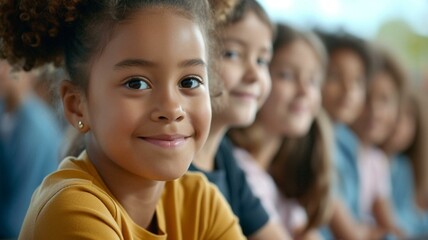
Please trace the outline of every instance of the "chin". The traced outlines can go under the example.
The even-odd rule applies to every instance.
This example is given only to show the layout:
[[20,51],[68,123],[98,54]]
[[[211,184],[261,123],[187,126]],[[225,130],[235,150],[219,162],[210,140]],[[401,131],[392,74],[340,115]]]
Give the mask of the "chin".
[[306,130],[293,130],[295,131],[291,131],[288,135],[287,133],[288,137],[295,138],[299,138],[304,136],[308,133],[307,132]]
[[179,178],[184,175],[187,171],[190,164],[190,163],[185,166],[183,166],[180,164],[172,164],[172,166],[168,166],[164,165],[159,169],[153,170],[157,172],[153,174],[153,179],[151,180],[164,181],[171,181]]
[[187,169],[184,171],[180,172],[176,171],[172,172],[164,172],[156,174],[157,175],[153,177],[152,180],[157,181],[172,181],[177,179],[183,176],[187,171]]

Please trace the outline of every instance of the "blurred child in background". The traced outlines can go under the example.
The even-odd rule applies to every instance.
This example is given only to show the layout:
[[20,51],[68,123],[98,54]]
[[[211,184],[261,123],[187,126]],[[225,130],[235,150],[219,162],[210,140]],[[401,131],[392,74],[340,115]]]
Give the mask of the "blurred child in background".
[[20,71],[12,68],[4,59],[0,64],[0,238],[17,238],[34,190],[42,181],[44,177],[56,169],[58,165],[59,149],[62,139],[61,131],[58,120],[52,110],[35,92],[35,73]]
[[[253,190],[260,198],[273,219],[282,220],[283,227],[296,239],[316,239],[316,234],[313,230],[327,219],[330,193],[330,160],[328,138],[329,133],[328,120],[321,113],[321,101],[320,87],[323,81],[326,62],[326,54],[321,42],[316,36],[308,32],[300,32],[288,26],[280,24],[277,28],[277,36],[273,45],[274,52],[270,68],[272,83],[272,90],[265,103],[258,113],[255,122],[249,127],[230,130],[229,135],[237,147],[234,151],[240,165],[246,173],[247,178]],[[275,183],[268,173],[269,168],[271,170]]]
[[391,206],[390,195],[391,188],[390,183],[390,169],[386,154],[379,147],[389,136],[396,125],[400,105],[405,86],[405,74],[396,60],[387,51],[380,49],[374,50],[376,62],[372,77],[368,84],[368,90],[364,109],[356,121],[352,124],[352,128],[359,138],[358,155],[357,163],[359,176],[360,190],[360,194],[359,198],[362,217],[362,222],[378,226],[387,233],[393,234],[401,238],[404,237],[402,231],[397,227]]
[[[272,55],[272,41],[274,33],[273,27],[264,9],[254,0],[240,0],[231,13],[218,21],[217,26],[217,32],[220,44],[220,54],[217,64],[219,81],[223,83],[221,94],[213,98],[213,114],[210,132],[208,139],[202,150],[195,159],[190,167],[190,171],[199,171],[204,173],[211,182],[215,183],[226,198],[237,217],[245,235],[250,239],[283,239],[287,237],[279,224],[271,220],[259,200],[252,192],[246,180],[244,173],[237,163],[233,155],[233,148],[228,138],[223,138],[229,127],[246,126],[253,122],[257,111],[264,102],[270,90],[270,79],[268,66]],[[212,1],[217,4],[225,1]]]
[[359,199],[360,193],[360,180],[357,163],[359,142],[357,137],[351,130],[349,126],[354,123],[362,111],[365,103],[367,81],[370,79],[372,69],[373,61],[370,50],[366,42],[353,36],[346,34],[321,34],[326,45],[329,55],[329,62],[325,82],[322,89],[322,103],[334,125],[334,151],[333,160],[335,167],[335,195],[332,219],[329,225],[330,230],[324,229],[322,234],[329,239],[333,238],[332,234],[339,239],[365,239],[378,238],[383,234],[379,229],[370,227],[360,223],[361,219],[360,203]]
[[427,197],[428,189],[428,149],[426,146],[428,135],[428,117],[427,106],[428,102],[422,91],[409,91],[404,97],[400,111],[397,124],[391,130],[392,134],[386,142],[382,146],[390,160],[391,172],[391,195],[395,218],[400,228],[404,230],[405,235],[409,238],[425,236],[428,237],[428,201]]

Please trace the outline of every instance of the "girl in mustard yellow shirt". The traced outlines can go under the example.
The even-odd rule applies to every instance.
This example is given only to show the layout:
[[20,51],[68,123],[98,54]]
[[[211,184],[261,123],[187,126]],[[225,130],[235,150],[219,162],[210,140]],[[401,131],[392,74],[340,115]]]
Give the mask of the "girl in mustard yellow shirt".
[[126,0],[109,1],[57,0],[7,0],[0,4],[2,49],[2,54],[10,63],[28,70],[50,62],[65,66],[70,78],[60,84],[60,89],[65,115],[69,122],[85,135],[86,149],[78,158],[66,158],[57,171],[46,178],[34,195],[20,234],[21,239],[242,239],[242,233],[232,212],[218,192],[202,176],[191,174],[183,176],[194,156],[200,149],[207,138],[211,116],[208,84],[210,60],[209,36],[210,32],[210,11],[206,1],[178,0],[174,1]]

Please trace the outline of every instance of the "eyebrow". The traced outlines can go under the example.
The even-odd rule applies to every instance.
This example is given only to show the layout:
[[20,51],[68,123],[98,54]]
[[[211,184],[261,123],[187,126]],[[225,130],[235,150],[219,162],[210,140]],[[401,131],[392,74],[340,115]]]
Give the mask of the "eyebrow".
[[156,64],[154,63],[146,60],[140,59],[126,59],[114,65],[114,68],[117,69],[135,67],[152,67]]
[[183,68],[187,67],[198,66],[206,67],[207,65],[208,64],[203,61],[204,60],[197,58],[199,59],[191,59],[183,61],[181,63],[180,62],[178,66]]
[[[114,65],[115,70],[116,69],[126,68],[137,67],[153,67],[157,65],[156,63],[142,59],[126,59]],[[194,59],[184,60],[177,65],[181,68],[196,66],[201,66],[206,67],[207,63],[201,59],[197,58]]]
[[223,40],[222,38],[223,42],[231,42],[236,43],[243,46],[244,46],[248,45],[243,41],[239,39],[235,38],[223,38]]
[[[238,44],[244,47],[247,47],[247,44],[242,40],[235,38],[225,38],[224,37],[223,42],[230,42]],[[271,47],[264,47],[260,49],[261,52],[266,53],[273,53],[273,51]]]

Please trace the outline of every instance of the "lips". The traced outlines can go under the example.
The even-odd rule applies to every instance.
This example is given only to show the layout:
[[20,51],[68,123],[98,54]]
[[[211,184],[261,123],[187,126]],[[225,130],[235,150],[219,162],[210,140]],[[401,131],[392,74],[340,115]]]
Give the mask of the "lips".
[[189,136],[181,135],[177,134],[179,135],[160,135],[145,137],[139,137],[140,139],[145,141],[156,146],[164,148],[176,148],[181,146],[185,144]]
[[232,96],[244,99],[253,100],[257,100],[258,98],[258,94],[257,94],[250,92],[238,91],[235,91],[231,92],[231,94]]

